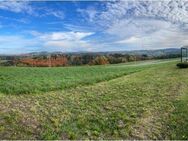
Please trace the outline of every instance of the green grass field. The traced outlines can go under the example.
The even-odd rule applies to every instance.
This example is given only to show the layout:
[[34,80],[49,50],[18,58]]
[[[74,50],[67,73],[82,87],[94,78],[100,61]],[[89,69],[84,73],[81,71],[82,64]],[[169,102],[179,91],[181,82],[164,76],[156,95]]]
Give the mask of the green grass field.
[[[115,78],[132,73],[140,71],[149,67],[151,66],[144,65],[146,66],[141,66],[137,65],[139,64],[138,62],[136,66],[128,66],[131,64],[136,64],[134,63],[130,63],[127,65],[116,65],[96,66],[74,67],[70,67],[48,68],[39,68],[17,67],[0,67],[0,93],[13,94],[29,94],[52,91],[61,90],[65,89],[66,88],[70,88],[85,85],[92,84],[103,81],[108,80]],[[148,61],[149,64],[155,63],[157,61]]]
[[30,68],[0,67],[0,139],[188,139],[188,73],[187,69],[178,69],[176,66],[177,61],[149,61],[136,63],[113,65],[85,67],[49,68]]

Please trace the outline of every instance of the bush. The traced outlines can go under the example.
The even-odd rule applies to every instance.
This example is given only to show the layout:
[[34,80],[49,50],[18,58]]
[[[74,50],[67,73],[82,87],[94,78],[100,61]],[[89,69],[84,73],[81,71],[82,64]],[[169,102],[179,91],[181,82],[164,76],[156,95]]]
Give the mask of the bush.
[[182,68],[188,68],[188,62],[180,62],[182,63],[178,63],[177,66],[177,67]]

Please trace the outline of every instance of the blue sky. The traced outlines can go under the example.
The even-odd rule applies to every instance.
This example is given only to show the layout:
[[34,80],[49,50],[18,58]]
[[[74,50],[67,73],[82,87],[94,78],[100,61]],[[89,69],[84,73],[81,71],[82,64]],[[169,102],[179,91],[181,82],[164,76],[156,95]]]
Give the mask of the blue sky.
[[188,1],[176,1],[172,0],[158,1],[111,1],[55,1],[16,1],[13,0],[9,1],[0,1],[0,54],[17,54],[40,51],[47,51],[51,52],[55,51],[70,52],[76,52],[85,51],[89,52],[108,51],[138,50],[145,49],[176,48],[188,44]]

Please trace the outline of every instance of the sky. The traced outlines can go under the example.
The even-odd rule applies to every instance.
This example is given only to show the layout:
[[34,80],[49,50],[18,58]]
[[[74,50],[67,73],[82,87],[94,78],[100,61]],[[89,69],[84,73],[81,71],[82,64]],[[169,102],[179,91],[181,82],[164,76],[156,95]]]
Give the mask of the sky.
[[188,44],[188,1],[180,0],[154,0],[145,1],[143,0],[133,0],[92,1],[22,1],[8,0],[6,1],[0,1],[0,54],[20,54],[24,53],[45,51],[52,52],[60,51],[63,52],[92,52],[115,51],[160,49],[169,48],[177,48]]

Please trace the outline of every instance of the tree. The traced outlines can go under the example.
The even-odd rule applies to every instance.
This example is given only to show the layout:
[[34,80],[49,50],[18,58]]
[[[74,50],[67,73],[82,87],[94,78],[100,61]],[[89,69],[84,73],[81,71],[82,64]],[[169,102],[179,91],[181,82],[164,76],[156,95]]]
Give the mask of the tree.
[[71,64],[74,65],[82,65],[83,63],[82,62],[82,58],[79,56],[72,56],[71,59]]
[[82,56],[82,64],[88,64],[94,59],[94,55],[90,54],[86,54]]
[[136,57],[134,55],[130,55],[128,58],[128,61],[136,61]]
[[92,62],[92,64],[96,65],[100,65],[109,64],[109,63],[108,59],[104,56],[97,56]]

